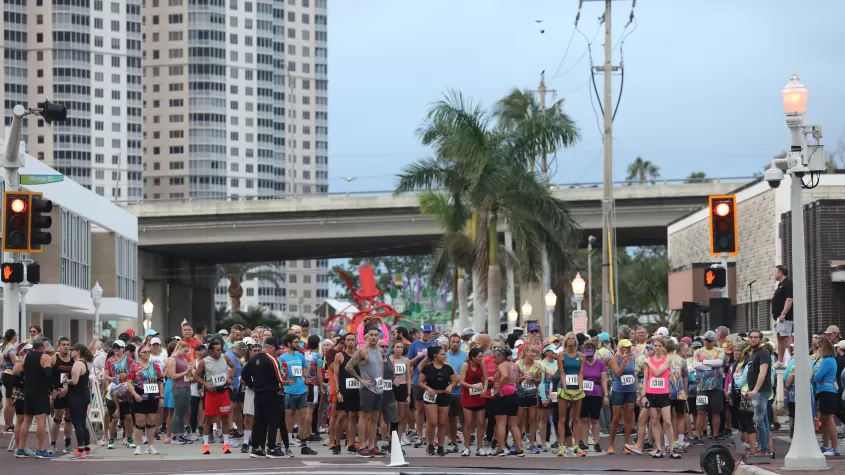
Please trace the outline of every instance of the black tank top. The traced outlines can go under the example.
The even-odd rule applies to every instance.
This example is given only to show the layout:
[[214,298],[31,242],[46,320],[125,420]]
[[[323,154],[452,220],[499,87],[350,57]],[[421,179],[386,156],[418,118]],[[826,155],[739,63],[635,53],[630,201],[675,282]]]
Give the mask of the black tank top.
[[87,399],[90,397],[89,382],[89,378],[90,374],[88,370],[88,366],[86,363],[84,373],[80,374],[77,384],[74,385],[69,383],[69,387],[68,398],[74,398]]
[[53,366],[53,387],[58,389],[63,387],[62,380],[62,375],[64,375],[65,383],[70,380],[72,368],[74,363],[72,359],[65,361],[57,354],[55,363]]
[[23,369],[26,376],[24,379],[24,392],[29,396],[49,395],[52,384],[52,378],[49,378],[45,375],[40,363],[41,357],[44,353],[35,351],[31,351],[24,359]]
[[346,380],[350,377],[346,369],[346,366],[352,357],[345,351],[342,352],[343,359],[338,372],[338,383],[342,391],[346,391]]

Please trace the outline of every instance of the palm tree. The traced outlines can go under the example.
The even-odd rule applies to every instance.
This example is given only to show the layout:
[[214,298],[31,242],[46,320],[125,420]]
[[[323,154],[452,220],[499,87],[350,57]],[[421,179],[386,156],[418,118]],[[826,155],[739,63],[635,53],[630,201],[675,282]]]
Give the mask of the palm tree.
[[656,179],[660,177],[660,167],[647,160],[643,160],[641,157],[637,157],[628,167],[627,170],[628,174],[625,181],[629,184],[633,184],[635,183],[641,185],[648,183],[654,184]]
[[278,263],[249,263],[247,264],[237,264],[219,265],[219,271],[221,276],[229,280],[228,292],[231,303],[231,311],[234,313],[239,311],[241,306],[241,298],[243,295],[243,289],[241,284],[245,281],[257,279],[268,283],[279,289],[283,286],[281,270]]
[[235,324],[240,324],[246,328],[253,329],[261,326],[272,331],[275,336],[279,336],[283,331],[283,322],[264,307],[249,306],[246,311],[237,311],[222,320],[219,325],[220,328],[229,328]]
[[705,172],[697,172],[691,172],[685,180],[685,183],[712,183],[712,179],[707,178]]
[[544,110],[532,90],[521,91],[515,87],[510,93],[499,101],[493,108],[493,114],[498,117],[498,126],[505,130],[517,132],[517,140],[526,142],[513,144],[529,154],[528,159],[531,170],[536,169],[536,158],[540,156],[540,175],[548,179],[549,165],[547,158],[547,154],[554,154],[561,148],[571,147],[579,142],[581,138],[580,132],[574,121],[563,110],[564,99],[560,99]]
[[577,225],[561,202],[553,197],[547,187],[538,182],[528,164],[536,146],[521,129],[510,130],[491,126],[491,119],[488,113],[458,92],[451,92],[441,101],[434,104],[419,132],[424,144],[432,144],[439,158],[423,160],[405,168],[399,178],[396,194],[421,189],[445,188],[451,192],[456,185],[466,200],[477,212],[473,225],[478,227],[474,268],[479,274],[478,282],[473,282],[474,293],[481,296],[486,289],[488,306],[487,331],[498,333],[501,315],[500,308],[502,279],[499,264],[498,228],[501,220],[509,226],[515,240],[516,276],[521,283],[537,283],[543,278],[543,251],[549,252],[549,261],[558,265],[568,261],[567,243]]

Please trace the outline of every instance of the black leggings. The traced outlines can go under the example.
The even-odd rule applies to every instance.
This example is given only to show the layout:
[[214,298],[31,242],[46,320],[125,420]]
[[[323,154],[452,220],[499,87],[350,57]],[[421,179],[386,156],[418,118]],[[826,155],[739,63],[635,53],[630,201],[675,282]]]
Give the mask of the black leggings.
[[311,427],[311,434],[319,434],[319,429],[318,425],[320,421],[319,414],[320,416],[320,406],[321,408],[320,401],[322,400],[322,396],[318,401],[318,403],[313,405]]
[[88,447],[90,443],[90,435],[87,424],[87,409],[90,396],[86,394],[85,395],[76,397],[69,399],[69,411],[75,435],[76,435],[78,448]]
[[[283,406],[280,411],[279,426],[279,430],[281,433],[281,438],[284,446],[286,450],[289,449],[290,444],[287,426],[286,423],[286,410]],[[268,437],[275,439],[275,434],[269,435],[268,433]],[[268,446],[269,448],[269,441]]]
[[197,431],[198,423],[199,406],[202,399],[201,397],[191,396],[191,400],[190,405],[191,409],[190,414],[190,421],[189,421],[191,432],[195,433]]

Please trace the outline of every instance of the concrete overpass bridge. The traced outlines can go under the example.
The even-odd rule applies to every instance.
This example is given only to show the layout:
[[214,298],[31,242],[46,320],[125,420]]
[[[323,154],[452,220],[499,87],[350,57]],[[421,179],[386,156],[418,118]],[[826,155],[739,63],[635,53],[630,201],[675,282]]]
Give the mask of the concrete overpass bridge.
[[[125,205],[125,209],[139,217],[139,248],[157,255],[207,264],[418,254],[430,252],[443,233],[435,221],[419,212],[415,194],[393,197],[390,191],[369,192],[332,193],[321,195],[287,195],[261,200],[155,200]],[[749,177],[715,179],[710,183],[685,183],[681,180],[662,180],[650,185],[630,186],[620,183],[613,188],[616,207],[617,241],[620,246],[661,245],[667,242],[667,225],[674,220],[706,205],[708,196],[728,193],[753,179]],[[551,185],[555,196],[566,201],[581,229],[584,244],[591,233],[601,240],[601,211],[602,189],[599,183]]]

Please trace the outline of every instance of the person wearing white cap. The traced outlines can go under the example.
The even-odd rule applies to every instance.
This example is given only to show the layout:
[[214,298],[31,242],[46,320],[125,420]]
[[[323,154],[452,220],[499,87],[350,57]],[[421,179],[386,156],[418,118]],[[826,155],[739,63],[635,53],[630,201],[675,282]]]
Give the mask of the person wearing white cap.
[[823,334],[834,346],[838,343],[840,336],[840,332],[838,327],[834,325],[830,325]]

